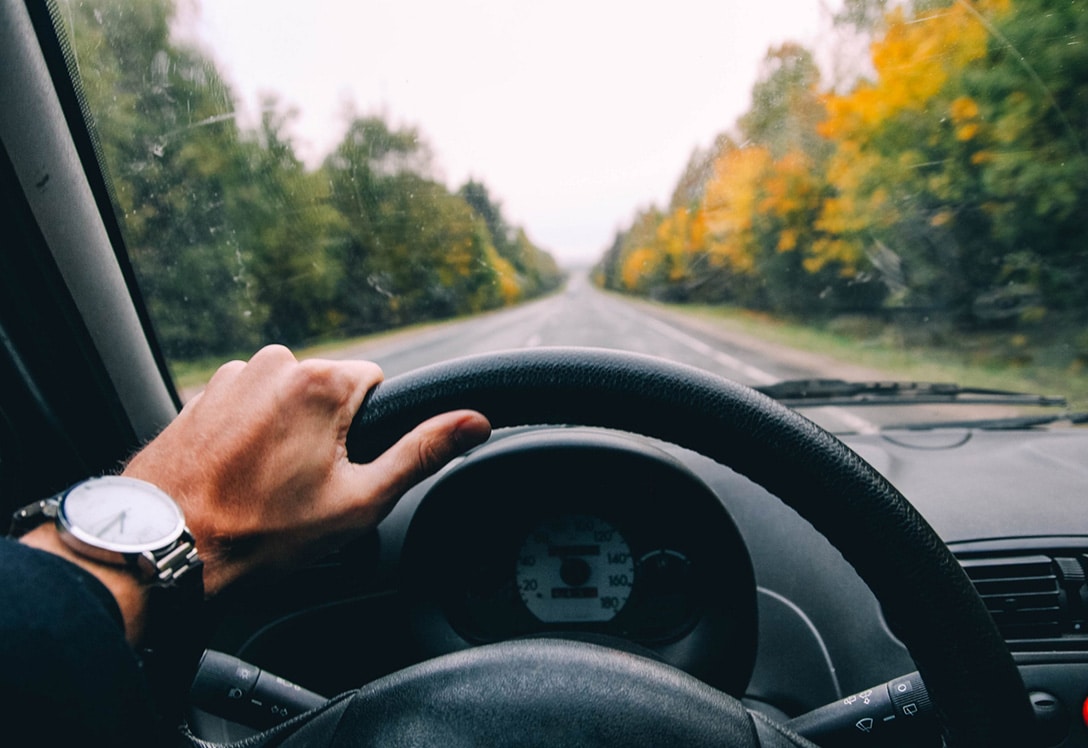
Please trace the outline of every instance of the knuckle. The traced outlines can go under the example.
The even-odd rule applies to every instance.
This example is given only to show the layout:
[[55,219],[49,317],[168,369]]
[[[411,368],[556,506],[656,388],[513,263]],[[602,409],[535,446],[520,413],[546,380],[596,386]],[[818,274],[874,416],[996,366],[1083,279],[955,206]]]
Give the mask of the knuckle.
[[314,359],[302,361],[296,368],[292,380],[293,388],[297,393],[320,399],[328,398],[337,388],[337,377],[327,362]]
[[382,372],[378,364],[362,361],[335,361],[320,359],[308,359],[301,362],[297,369],[297,384],[301,390],[315,396],[327,398],[338,401],[351,398],[352,394],[361,386],[371,387],[382,379]]
[[264,347],[257,351],[251,359],[251,362],[263,362],[267,360],[272,363],[281,362],[279,363],[293,362],[296,360],[294,355],[288,347],[278,344],[271,344]]
[[238,360],[231,360],[218,367],[216,374],[221,374],[228,375],[239,371],[245,368],[246,364],[244,361]]
[[358,363],[361,365],[361,373],[365,374],[370,379],[376,381],[382,381],[384,378],[384,373],[381,367],[376,363],[368,361],[362,361]]
[[416,463],[417,475],[421,476],[430,474],[439,468],[444,463],[444,452],[436,442],[430,438],[424,438],[418,441],[416,452]]
[[231,360],[219,366],[217,370],[209,380],[207,385],[216,385],[228,382],[238,377],[247,365],[244,361],[238,360]]

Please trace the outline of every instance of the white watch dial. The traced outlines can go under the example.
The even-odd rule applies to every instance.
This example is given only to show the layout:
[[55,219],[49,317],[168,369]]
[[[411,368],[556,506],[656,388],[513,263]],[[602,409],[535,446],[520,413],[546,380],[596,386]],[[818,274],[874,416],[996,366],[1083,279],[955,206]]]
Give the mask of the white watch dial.
[[184,519],[179,507],[170,497],[153,485],[132,479],[111,477],[88,481],[77,486],[62,498],[59,517],[64,528],[83,542],[124,553],[158,549],[167,545],[180,536],[184,528]]

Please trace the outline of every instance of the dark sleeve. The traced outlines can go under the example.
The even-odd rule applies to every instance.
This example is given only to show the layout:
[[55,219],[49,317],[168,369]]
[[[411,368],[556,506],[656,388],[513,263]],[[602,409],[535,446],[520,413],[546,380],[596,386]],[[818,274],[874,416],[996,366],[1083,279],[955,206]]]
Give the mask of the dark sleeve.
[[153,708],[137,656],[125,639],[122,615],[112,595],[93,575],[64,559],[5,538],[0,538],[0,742],[9,745],[62,746],[95,745],[126,747],[162,745],[163,735],[156,730]]

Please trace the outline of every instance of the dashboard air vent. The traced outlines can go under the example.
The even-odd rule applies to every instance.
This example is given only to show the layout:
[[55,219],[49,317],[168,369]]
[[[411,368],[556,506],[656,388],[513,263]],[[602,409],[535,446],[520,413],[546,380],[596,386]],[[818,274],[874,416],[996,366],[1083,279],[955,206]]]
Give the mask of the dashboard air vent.
[[1010,640],[1053,638],[1081,634],[1084,627],[1083,605],[1081,599],[1085,578],[1083,566],[1078,558],[1053,558],[1042,554],[1009,557],[961,559],[961,563],[982,598],[1004,638]]

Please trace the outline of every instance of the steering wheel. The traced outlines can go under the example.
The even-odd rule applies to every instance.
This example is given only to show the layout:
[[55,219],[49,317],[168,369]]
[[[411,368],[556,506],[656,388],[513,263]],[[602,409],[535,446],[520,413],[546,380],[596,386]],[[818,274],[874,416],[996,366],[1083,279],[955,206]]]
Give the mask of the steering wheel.
[[[1017,668],[984,606],[954,557],[929,525],[888,481],[835,437],[794,412],[747,387],[693,368],[635,354],[589,349],[534,349],[483,355],[440,364],[388,380],[370,393],[347,437],[350,458],[370,461],[423,419],[451,409],[472,408],[486,414],[495,428],[534,424],[574,424],[624,430],[672,442],[702,454],[751,478],[797,511],[838,548],[880,600],[889,626],[908,648],[932,696],[949,746],[1030,746],[1033,716]],[[812,745],[788,730],[748,711],[737,701],[662,663],[582,642],[529,639],[469,649],[414,666],[364,687],[326,717],[337,721],[338,745],[507,744],[723,745],[747,748]]]

